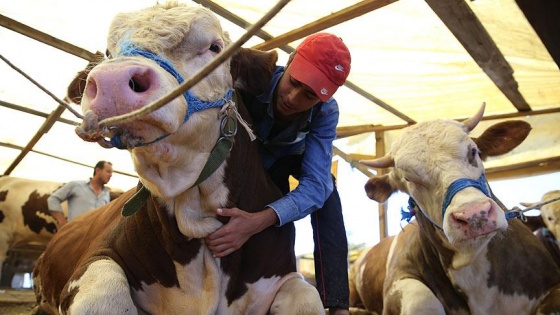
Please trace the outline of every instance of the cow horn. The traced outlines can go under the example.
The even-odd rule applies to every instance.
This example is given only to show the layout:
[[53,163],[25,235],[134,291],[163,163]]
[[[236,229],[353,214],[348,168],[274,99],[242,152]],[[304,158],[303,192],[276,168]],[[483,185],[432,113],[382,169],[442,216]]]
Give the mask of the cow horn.
[[388,156],[385,156],[380,158],[369,160],[361,160],[359,161],[360,163],[372,168],[385,168],[389,167],[394,166],[394,161],[392,157]]
[[467,119],[462,122],[468,129],[469,132],[473,130],[481,120],[483,116],[485,108],[485,102],[483,102],[480,108],[476,114],[472,117]]

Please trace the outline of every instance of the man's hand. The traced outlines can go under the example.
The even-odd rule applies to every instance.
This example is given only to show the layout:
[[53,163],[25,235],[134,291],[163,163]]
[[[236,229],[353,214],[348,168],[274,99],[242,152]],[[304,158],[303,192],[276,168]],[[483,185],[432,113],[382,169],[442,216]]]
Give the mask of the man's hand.
[[219,258],[226,256],[238,249],[253,235],[276,223],[278,220],[276,213],[270,207],[260,212],[250,213],[237,208],[221,208],[216,210],[218,215],[223,216],[230,217],[229,222],[205,238],[206,244],[213,253],[214,257]]
[[66,218],[62,212],[51,211],[51,215],[54,217],[58,224],[58,226],[57,230],[59,230],[67,223],[67,219]]

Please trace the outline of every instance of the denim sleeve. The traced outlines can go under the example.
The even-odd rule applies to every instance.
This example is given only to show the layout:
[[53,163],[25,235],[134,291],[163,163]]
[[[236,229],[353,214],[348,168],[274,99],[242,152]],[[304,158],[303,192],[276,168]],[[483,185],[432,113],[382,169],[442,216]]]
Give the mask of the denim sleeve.
[[333,182],[331,178],[331,168],[333,151],[333,147],[332,143],[336,136],[336,127],[338,123],[339,115],[338,106],[335,100],[332,98],[322,106],[320,113],[315,116],[311,122],[309,132],[305,139],[305,148],[302,160],[302,168],[298,186],[282,198],[268,205],[275,211],[279,219],[279,227],[289,222],[298,220],[306,216],[322,207],[325,201],[333,191]]

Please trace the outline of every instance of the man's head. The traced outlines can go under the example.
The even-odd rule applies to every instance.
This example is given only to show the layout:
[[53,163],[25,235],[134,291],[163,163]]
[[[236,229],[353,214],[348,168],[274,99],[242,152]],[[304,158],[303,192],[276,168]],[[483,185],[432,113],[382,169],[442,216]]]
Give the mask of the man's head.
[[298,81],[310,87],[321,101],[325,102],[335,93],[338,88],[344,84],[349,74],[351,66],[351,58],[350,53],[347,47],[340,38],[332,34],[326,33],[317,33],[307,37],[297,48],[289,66],[291,76]]
[[113,170],[112,167],[112,163],[107,161],[100,161],[95,165],[94,169],[93,178],[98,180],[103,184],[107,184],[109,181],[112,175]]

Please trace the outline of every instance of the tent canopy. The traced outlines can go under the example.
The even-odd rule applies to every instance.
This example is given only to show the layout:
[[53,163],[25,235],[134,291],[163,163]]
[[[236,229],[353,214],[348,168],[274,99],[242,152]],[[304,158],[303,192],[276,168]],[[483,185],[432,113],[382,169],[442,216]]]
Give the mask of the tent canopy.
[[[365,174],[371,172],[354,163],[359,159],[383,155],[401,128],[419,121],[436,118],[465,119],[474,114],[482,103],[486,103],[485,119],[474,135],[488,125],[506,119],[522,119],[531,122],[533,129],[525,143],[505,157],[488,161],[489,178],[510,178],[560,171],[560,70],[560,24],[556,20],[560,13],[558,1],[506,0],[425,0],[344,0],[293,0],[244,46],[279,51],[279,64],[285,64],[289,55],[304,37],[315,32],[325,31],[340,35],[352,52],[352,69],[347,83],[334,95],[340,106],[339,139],[335,141],[335,153]],[[125,190],[134,186],[137,179],[128,153],[115,149],[107,150],[81,140],[74,134],[74,128],[80,121],[66,109],[61,115],[54,100],[5,63],[0,61],[0,173],[21,177],[65,181],[91,176],[92,166],[99,160],[112,160],[116,173],[110,184]],[[156,0],[102,0],[91,2],[64,0],[20,0],[0,2],[0,54],[62,100],[66,87],[78,71],[84,68],[94,53],[105,51],[105,38],[111,18],[118,12],[131,11],[156,4]],[[218,14],[233,40],[241,36],[245,28],[258,20],[275,5],[275,1],[209,0],[180,0],[186,3],[208,6]],[[358,182],[356,187],[362,188],[364,182]]]

